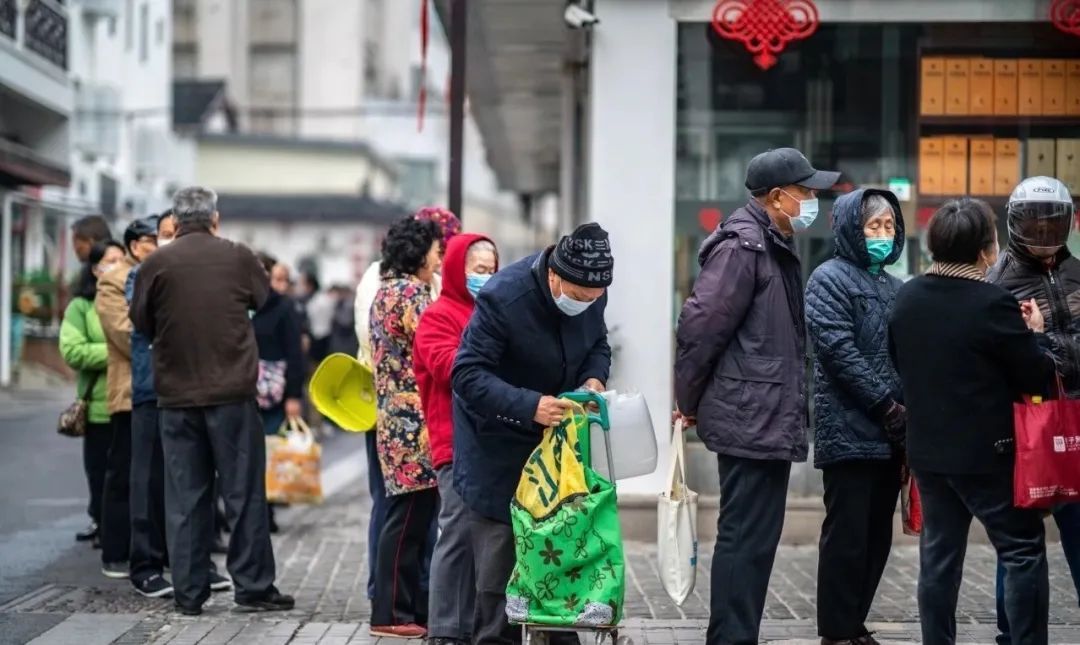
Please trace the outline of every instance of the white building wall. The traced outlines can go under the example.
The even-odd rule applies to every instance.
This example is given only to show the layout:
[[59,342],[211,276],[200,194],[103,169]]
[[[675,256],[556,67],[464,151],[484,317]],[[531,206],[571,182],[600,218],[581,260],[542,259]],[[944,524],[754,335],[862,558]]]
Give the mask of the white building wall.
[[[77,0],[71,3],[71,52],[70,61],[72,78],[84,92],[105,89],[115,98],[103,103],[83,100],[72,115],[73,132],[79,133],[71,149],[72,183],[67,192],[68,198],[93,204],[101,203],[102,173],[117,180],[117,208],[123,220],[158,212],[169,205],[172,191],[195,178],[191,142],[180,140],[172,131],[172,99],[171,76],[172,54],[172,14],[170,0],[137,0],[117,4],[120,10],[115,18],[90,14]],[[131,212],[125,212],[125,203],[131,203]]]
[[[617,345],[610,388],[639,390],[647,397],[657,438],[661,464],[665,462],[670,438],[673,309],[672,296],[673,272],[674,162],[676,25],[669,15],[667,3],[650,0],[597,0],[595,10],[604,20],[594,33],[591,69],[590,107],[588,216],[610,232],[615,263],[615,280],[610,290],[607,317],[613,347]],[[621,491],[654,492],[660,487],[660,474],[620,482]]]

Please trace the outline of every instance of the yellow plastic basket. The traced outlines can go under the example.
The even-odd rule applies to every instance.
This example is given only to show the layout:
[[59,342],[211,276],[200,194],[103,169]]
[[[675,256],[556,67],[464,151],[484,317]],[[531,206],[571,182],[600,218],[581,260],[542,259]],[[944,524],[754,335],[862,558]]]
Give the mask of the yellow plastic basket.
[[311,379],[309,389],[311,400],[317,410],[344,430],[355,432],[364,432],[372,430],[376,424],[377,401],[373,373],[355,358],[347,354],[337,353],[329,356],[321,362]]

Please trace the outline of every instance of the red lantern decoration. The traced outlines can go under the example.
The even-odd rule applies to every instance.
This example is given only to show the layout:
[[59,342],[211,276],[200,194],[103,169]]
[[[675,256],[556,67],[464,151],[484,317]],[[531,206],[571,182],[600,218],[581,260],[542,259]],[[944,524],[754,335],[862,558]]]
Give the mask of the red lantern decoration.
[[815,32],[819,23],[818,12],[813,0],[719,0],[713,12],[712,27],[720,37],[731,40],[741,41],[753,57],[754,62],[764,71],[777,64],[777,56],[790,42],[807,38]]
[[1054,0],[1051,5],[1050,12],[1051,22],[1059,29],[1066,33],[1080,37],[1080,0]]

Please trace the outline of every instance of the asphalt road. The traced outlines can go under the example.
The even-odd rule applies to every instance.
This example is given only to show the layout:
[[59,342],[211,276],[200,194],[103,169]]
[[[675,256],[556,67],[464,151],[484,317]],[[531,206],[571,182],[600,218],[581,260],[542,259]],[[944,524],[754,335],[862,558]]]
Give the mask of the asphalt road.
[[[88,524],[86,482],[82,466],[81,441],[58,435],[55,430],[57,416],[74,396],[73,391],[0,393],[0,605],[47,584],[66,584],[97,587],[129,584],[105,579],[100,573],[99,551],[93,551],[87,543],[75,543],[74,534]],[[338,462],[349,471],[356,462],[362,462],[363,436],[337,433],[324,441],[324,472]]]

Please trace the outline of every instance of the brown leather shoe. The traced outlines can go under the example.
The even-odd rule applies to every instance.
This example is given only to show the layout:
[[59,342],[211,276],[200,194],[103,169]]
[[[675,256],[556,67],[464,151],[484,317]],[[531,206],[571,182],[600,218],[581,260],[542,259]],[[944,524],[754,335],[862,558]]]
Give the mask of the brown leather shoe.
[[404,624],[406,625],[370,626],[370,635],[379,637],[408,639],[423,638],[427,636],[427,629],[417,624]]

